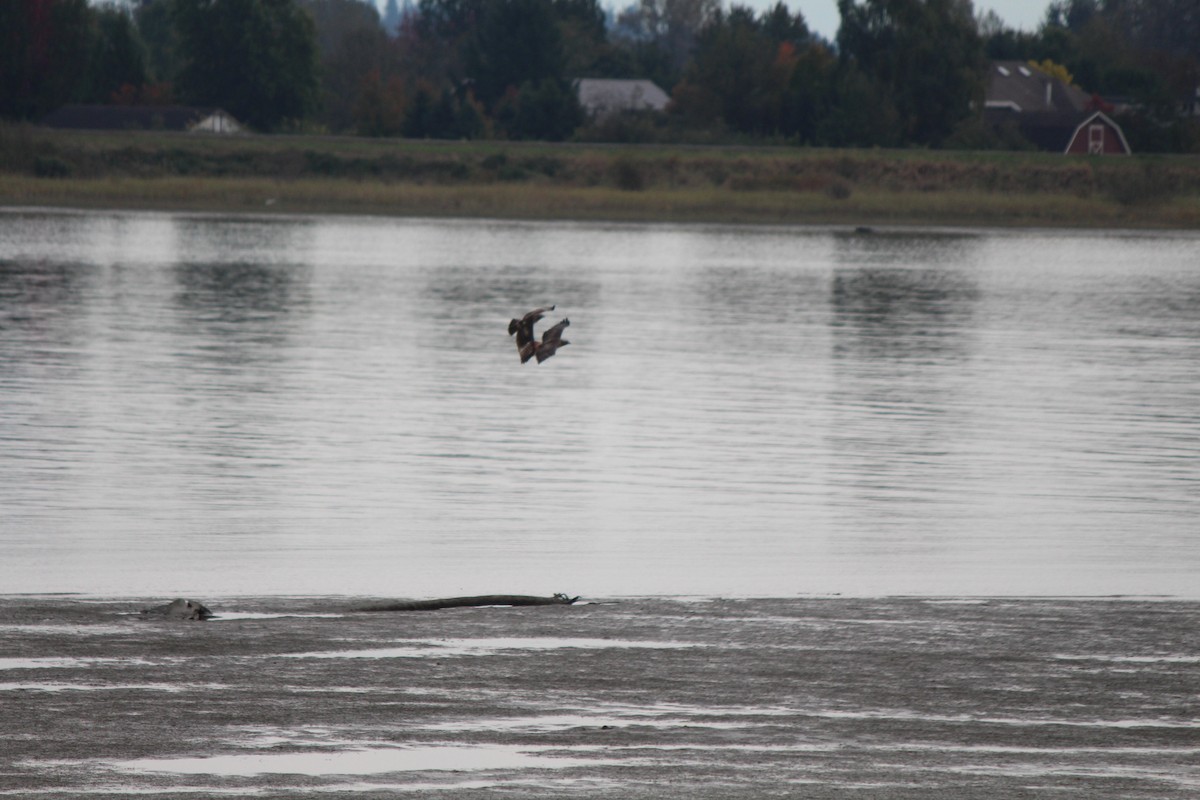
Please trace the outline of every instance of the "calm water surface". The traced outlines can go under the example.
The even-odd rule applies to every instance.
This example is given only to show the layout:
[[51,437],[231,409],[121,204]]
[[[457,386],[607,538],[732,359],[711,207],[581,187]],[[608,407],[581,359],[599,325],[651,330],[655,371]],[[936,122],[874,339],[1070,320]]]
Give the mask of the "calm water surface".
[[[1200,236],[1179,233],[964,232],[910,231],[860,235],[832,230],[421,221],[334,217],[238,218],[196,215],[8,211],[0,223],[0,592],[431,595],[490,592],[778,596],[808,594],[1200,594]],[[571,319],[570,346],[542,365],[521,365],[505,329],[510,316],[549,302]]]

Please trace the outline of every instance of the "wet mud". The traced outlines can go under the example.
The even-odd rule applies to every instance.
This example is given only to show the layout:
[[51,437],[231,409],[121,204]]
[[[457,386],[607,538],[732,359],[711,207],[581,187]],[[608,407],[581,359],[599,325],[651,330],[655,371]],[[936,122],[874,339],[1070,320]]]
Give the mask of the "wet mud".
[[1006,599],[971,601],[919,599],[634,600],[562,606],[377,613],[339,612],[369,598],[200,598],[217,616],[207,623],[142,616],[137,610],[169,598],[130,601],[41,596],[0,598],[0,797],[388,797],[432,793],[437,797],[804,798],[1060,798],[1173,800],[1200,796],[1200,602],[1134,600]]

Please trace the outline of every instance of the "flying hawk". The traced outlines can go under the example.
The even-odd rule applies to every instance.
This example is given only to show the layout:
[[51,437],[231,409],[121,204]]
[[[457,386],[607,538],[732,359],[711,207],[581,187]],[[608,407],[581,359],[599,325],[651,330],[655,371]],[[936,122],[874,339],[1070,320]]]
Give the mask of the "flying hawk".
[[535,309],[524,315],[520,320],[516,319],[511,320],[508,327],[509,336],[516,334],[516,346],[521,358],[521,362],[525,363],[533,354],[531,346],[534,342],[534,335],[533,330],[534,324],[542,318],[544,314],[555,309],[555,305]]
[[[561,338],[563,332],[570,324],[568,319],[564,318],[558,323],[545,331],[540,342],[534,341],[530,343],[530,348],[538,363],[554,355],[559,347],[570,344],[570,342]],[[523,359],[528,360],[523,354]]]
[[510,321],[508,328],[509,335],[516,334],[516,345],[522,363],[526,363],[530,358],[536,358],[539,363],[553,355],[558,348],[570,343],[561,339],[562,332],[569,324],[569,320],[564,319],[546,331],[539,343],[534,337],[534,324],[541,319],[546,313],[556,308],[552,306],[536,309],[525,314],[520,320],[514,319]]

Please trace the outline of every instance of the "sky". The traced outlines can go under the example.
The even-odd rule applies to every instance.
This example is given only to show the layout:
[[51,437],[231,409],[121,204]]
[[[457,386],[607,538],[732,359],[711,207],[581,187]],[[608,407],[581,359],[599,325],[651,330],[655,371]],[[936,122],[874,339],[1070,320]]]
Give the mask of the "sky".
[[[993,10],[1011,28],[1032,31],[1038,27],[1051,0],[975,0],[974,5],[977,13]],[[783,0],[793,12],[798,10],[802,13],[809,28],[831,41],[836,35],[840,22],[836,0]],[[739,0],[739,2],[761,9],[773,6],[777,0]],[[625,4],[623,0],[616,5]]]
[[[1008,27],[1032,32],[1040,25],[1051,0],[973,0],[977,14],[991,10],[995,11]],[[835,38],[840,22],[840,17],[837,11],[837,0],[783,0],[793,12],[800,11],[811,30],[830,40]],[[728,6],[735,2],[761,10],[774,6],[777,0],[723,0],[723,5]],[[601,6],[622,9],[634,4],[635,0],[601,0]],[[386,0],[376,0],[380,10],[384,8]]]

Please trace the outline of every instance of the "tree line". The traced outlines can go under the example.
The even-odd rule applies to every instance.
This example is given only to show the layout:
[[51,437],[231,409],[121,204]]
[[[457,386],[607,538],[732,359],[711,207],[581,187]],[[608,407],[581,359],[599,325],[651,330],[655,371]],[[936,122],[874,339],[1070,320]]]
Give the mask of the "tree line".
[[[971,0],[837,0],[841,26],[832,42],[810,31],[802,14],[780,3],[762,12],[716,0],[640,0],[616,13],[594,0],[421,0],[401,14],[396,0],[389,0],[385,25],[376,6],[362,0],[124,0],[93,6],[85,0],[3,0],[0,11],[0,117],[34,121],[67,102],[220,106],[258,131],[317,131],[375,136],[635,141],[762,141],[827,146],[1002,147],[1014,141],[982,125],[981,112],[988,59],[1025,59],[1092,93],[1121,97],[1126,131],[1135,150],[1200,152],[1195,106],[1200,78],[1200,0],[1052,0],[1037,31],[1010,30],[994,13],[976,15]],[[672,95],[671,113],[588,120],[579,105],[573,81],[584,77],[652,79]]]

